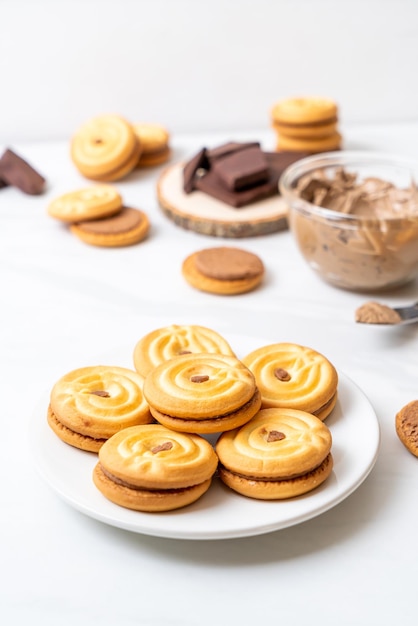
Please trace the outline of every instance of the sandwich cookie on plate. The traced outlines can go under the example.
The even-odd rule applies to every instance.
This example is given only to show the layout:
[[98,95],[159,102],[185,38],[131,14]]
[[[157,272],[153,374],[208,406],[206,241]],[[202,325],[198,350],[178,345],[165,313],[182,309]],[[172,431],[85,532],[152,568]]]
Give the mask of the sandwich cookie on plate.
[[244,357],[242,361],[253,373],[262,396],[262,408],[278,407],[303,410],[313,414],[323,420],[330,414],[336,403],[337,399],[338,373],[332,363],[322,354],[311,348],[292,343],[277,343],[260,347]]
[[97,452],[108,438],[120,430],[133,425],[153,422],[148,405],[143,395],[143,377],[127,368],[107,366],[88,366],[71,371],[59,379],[54,385],[51,391],[47,417],[48,423],[57,436],[66,443],[83,450]]
[[203,434],[217,433],[235,428],[249,421],[259,410],[261,403],[261,396],[252,373],[244,364],[235,357],[221,354],[209,354],[201,353],[178,356],[163,363],[150,372],[144,381],[144,394],[154,418],[160,423],[176,431]]
[[203,495],[209,488],[219,460],[211,444],[198,435],[189,435],[172,431],[158,424],[129,427],[113,436],[100,449],[98,462],[93,471],[93,482],[106,498],[123,507],[140,511],[155,512],[177,509],[193,503]]
[[219,476],[226,485],[239,494],[252,498],[266,500],[276,500],[285,499],[308,493],[323,483],[330,476],[333,466],[333,461],[331,453],[332,439],[330,431],[323,422],[311,414],[299,410],[271,408],[261,410],[250,422],[238,429],[223,433],[218,439],[215,449],[220,461]]

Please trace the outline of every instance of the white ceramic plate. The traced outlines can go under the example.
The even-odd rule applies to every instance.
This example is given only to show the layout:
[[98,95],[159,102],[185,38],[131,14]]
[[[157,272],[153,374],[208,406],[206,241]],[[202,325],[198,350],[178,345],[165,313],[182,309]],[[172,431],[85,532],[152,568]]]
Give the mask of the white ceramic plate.
[[[350,495],[365,480],[375,463],[379,447],[380,435],[378,420],[370,403],[362,391],[343,373],[339,372],[338,403],[326,422],[332,432],[334,467],[332,474],[319,488],[303,496],[283,501],[258,501],[241,496],[228,489],[218,479],[214,480],[208,492],[196,503],[173,512],[159,513],[141,513],[120,507],[107,500],[97,489],[92,480],[92,470],[97,461],[96,454],[83,452],[64,443],[53,433],[46,421],[48,398],[42,399],[31,421],[31,438],[37,467],[43,477],[60,497],[76,509],[89,516],[107,524],[141,534],[170,538],[197,540],[209,540],[253,536],[285,528],[305,521],[321,514],[335,506]],[[228,340],[238,356],[243,356],[254,349],[269,342],[229,335]],[[118,350],[108,355],[106,363],[102,358],[96,363],[132,367],[132,348]]]

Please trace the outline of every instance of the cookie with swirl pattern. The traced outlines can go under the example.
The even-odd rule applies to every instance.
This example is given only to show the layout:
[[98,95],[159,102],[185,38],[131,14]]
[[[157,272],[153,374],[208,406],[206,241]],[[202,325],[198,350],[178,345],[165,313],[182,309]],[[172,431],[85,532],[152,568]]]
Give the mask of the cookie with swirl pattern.
[[303,410],[313,414],[323,420],[330,414],[337,400],[338,374],[335,367],[324,355],[309,347],[293,343],[282,342],[263,346],[246,355],[241,361],[253,372],[262,396],[262,408],[282,407]]
[[70,151],[72,161],[82,175],[89,179],[99,181],[117,181],[128,175],[136,166],[141,154],[141,144],[130,123],[121,116],[112,114],[104,114],[90,119],[79,127],[72,137]]
[[148,375],[155,367],[172,358],[186,353],[217,353],[235,356],[234,352],[229,343],[217,332],[210,328],[198,325],[188,324],[174,324],[155,329],[141,337],[135,345],[133,356],[135,370],[144,376]]
[[71,371],[60,378],[54,385],[51,391],[47,417],[48,423],[58,437],[70,445],[88,451],[97,452],[108,438],[124,428],[139,424],[151,423],[153,420],[143,393],[144,378],[136,372],[127,368],[108,366],[88,366]]
[[332,440],[331,432],[321,420],[309,413],[303,411],[288,409],[271,408],[260,410],[252,420],[240,428],[222,434],[216,444],[216,450],[220,463],[218,472],[221,479],[228,487],[240,494],[252,498],[266,500],[276,500],[285,499],[301,495],[313,490],[325,481],[332,471],[333,461],[331,452]]
[[176,431],[203,434],[217,433],[235,428],[249,421],[257,412],[261,405],[261,397],[252,373],[238,358],[229,355],[201,353],[199,354],[186,354],[172,358],[155,368],[146,376],[144,384],[144,395],[150,407],[151,414],[160,423]]
[[151,424],[127,428],[111,437],[99,450],[99,461],[93,470],[93,482],[106,498],[123,507],[140,511],[154,512],[173,510],[189,505],[198,499],[208,490],[217,467],[218,459],[211,444],[202,437],[172,431],[159,424]]

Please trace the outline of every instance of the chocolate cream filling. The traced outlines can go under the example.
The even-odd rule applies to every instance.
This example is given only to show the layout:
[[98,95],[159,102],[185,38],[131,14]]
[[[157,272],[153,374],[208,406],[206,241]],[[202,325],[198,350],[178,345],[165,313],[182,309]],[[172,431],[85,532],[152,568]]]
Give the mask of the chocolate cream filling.
[[194,417],[178,417],[167,414],[152,408],[151,406],[151,410],[156,410],[157,413],[163,416],[165,416],[171,420],[176,420],[180,423],[189,422],[194,422],[199,424],[210,423],[212,424],[217,422],[221,423],[226,419],[234,415],[250,410],[251,406],[259,401],[260,391],[257,389],[252,398],[243,405],[234,410],[224,414],[216,416],[201,419]]
[[188,487],[177,488],[171,489],[151,489],[134,485],[117,477],[103,467],[103,466],[100,462],[100,468],[103,473],[108,479],[117,484],[123,487],[131,489],[137,491],[145,491],[155,493],[159,493],[163,494],[168,493],[181,493],[191,489],[197,485],[193,485]]
[[313,468],[307,472],[297,473],[281,477],[254,477],[256,476],[242,474],[224,466],[221,462],[219,468],[224,470],[229,473],[242,479],[247,480],[258,482],[277,482],[290,481],[302,477],[309,477],[315,473],[322,465],[326,466],[329,462],[331,457],[330,451],[323,460],[317,465]]

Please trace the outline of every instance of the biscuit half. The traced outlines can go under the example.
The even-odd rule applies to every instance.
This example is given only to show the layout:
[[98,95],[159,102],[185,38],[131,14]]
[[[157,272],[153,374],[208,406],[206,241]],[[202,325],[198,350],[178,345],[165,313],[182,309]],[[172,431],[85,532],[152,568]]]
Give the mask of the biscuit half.
[[221,246],[198,251],[188,256],[184,261],[182,267],[182,274],[188,283],[199,290],[220,295],[234,295],[249,292],[259,286],[263,279],[265,272],[264,265],[258,255],[242,249],[234,247]]
[[399,438],[404,445],[413,455],[418,457],[418,400],[414,400],[403,407],[396,415],[395,425],[397,434]]
[[144,240],[148,234],[150,227],[149,217],[142,210],[124,206],[117,214],[107,218],[83,221],[70,225],[71,232],[84,242],[90,245],[102,247],[119,247],[131,245],[138,243]]

